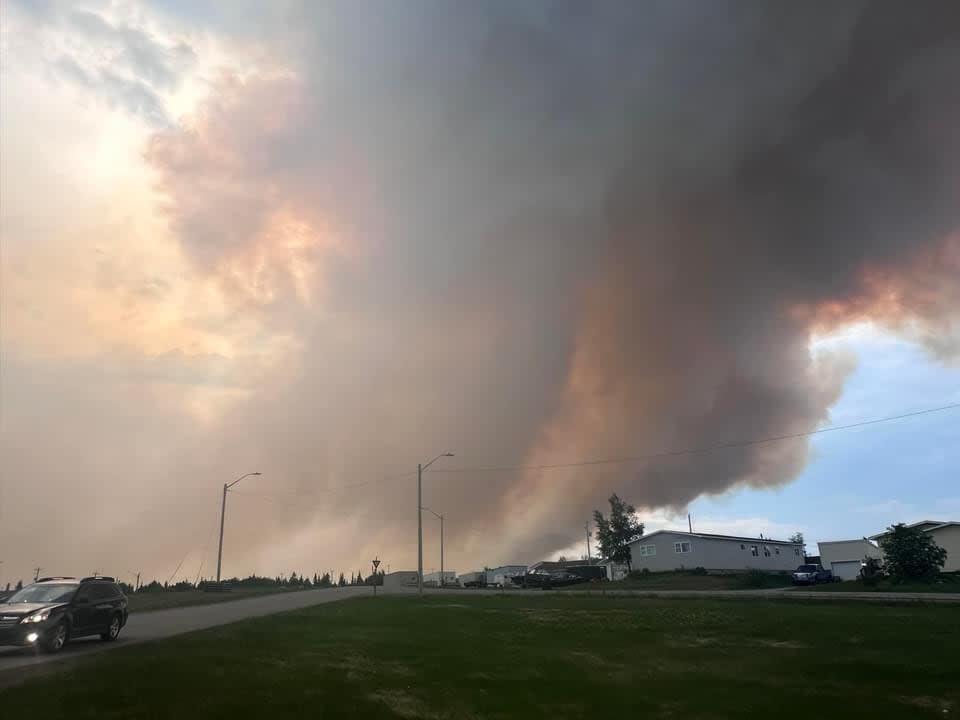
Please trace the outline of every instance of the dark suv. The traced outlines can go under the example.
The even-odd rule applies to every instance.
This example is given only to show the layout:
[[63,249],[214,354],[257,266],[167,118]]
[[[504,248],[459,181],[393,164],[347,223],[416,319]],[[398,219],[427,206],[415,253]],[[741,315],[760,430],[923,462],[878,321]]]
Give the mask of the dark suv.
[[15,593],[0,604],[0,645],[37,646],[48,652],[59,652],[69,640],[84,636],[99,635],[103,641],[115,641],[126,622],[128,614],[127,599],[112,577],[91,577],[80,579],[69,577],[42,578]]

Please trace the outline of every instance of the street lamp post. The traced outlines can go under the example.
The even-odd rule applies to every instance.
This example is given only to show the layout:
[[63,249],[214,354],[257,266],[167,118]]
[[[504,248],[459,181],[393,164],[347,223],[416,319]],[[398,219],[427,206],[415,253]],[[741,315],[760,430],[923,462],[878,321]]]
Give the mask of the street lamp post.
[[261,472],[252,472],[241,476],[229,484],[225,483],[223,487],[220,530],[217,569],[217,585],[219,586],[221,579],[221,568],[224,528],[225,508],[227,493],[229,489],[245,478],[251,476],[260,476]]
[[425,465],[418,464],[417,479],[417,497],[418,519],[418,591],[421,596],[423,592],[423,550],[422,527],[422,477],[423,471],[442,457],[454,457],[453,453],[448,453],[450,452],[439,455]]
[[422,509],[428,511],[440,520],[440,587],[442,588],[445,582],[444,567],[444,516],[439,514],[427,507],[423,507]]

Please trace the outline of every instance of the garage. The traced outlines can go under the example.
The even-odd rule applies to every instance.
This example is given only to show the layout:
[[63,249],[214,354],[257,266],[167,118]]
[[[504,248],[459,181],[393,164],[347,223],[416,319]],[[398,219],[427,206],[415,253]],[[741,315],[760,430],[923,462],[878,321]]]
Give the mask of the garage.
[[847,561],[836,561],[832,562],[831,567],[834,577],[844,581],[857,579],[860,572],[861,564],[861,560],[851,560]]

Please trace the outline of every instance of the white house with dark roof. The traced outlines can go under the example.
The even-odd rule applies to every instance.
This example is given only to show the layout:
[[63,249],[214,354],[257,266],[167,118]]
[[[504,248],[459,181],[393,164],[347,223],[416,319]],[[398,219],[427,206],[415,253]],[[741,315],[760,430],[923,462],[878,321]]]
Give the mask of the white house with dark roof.
[[[647,569],[651,572],[661,572],[702,567],[711,572],[720,573],[744,572],[750,570],[759,570],[771,572],[790,572],[805,561],[802,543],[758,537],[747,537],[702,533],[695,533],[673,530],[659,530],[646,535],[630,544],[632,568],[636,571]],[[619,579],[623,572],[623,568],[609,567],[608,578]]]
[[[939,521],[925,520],[906,525],[907,527],[920,529],[933,537],[937,545],[947,551],[947,558],[942,572],[960,572],[960,521]],[[888,533],[884,532],[870,537],[870,540],[881,542]]]

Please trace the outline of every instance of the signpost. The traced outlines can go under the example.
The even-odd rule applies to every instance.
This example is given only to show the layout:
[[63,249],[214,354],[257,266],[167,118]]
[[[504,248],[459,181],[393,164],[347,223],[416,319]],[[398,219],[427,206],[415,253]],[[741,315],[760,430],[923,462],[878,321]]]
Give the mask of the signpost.
[[377,558],[372,560],[373,574],[373,582],[374,596],[376,596],[377,589],[377,585],[379,577],[377,571],[381,561]]

